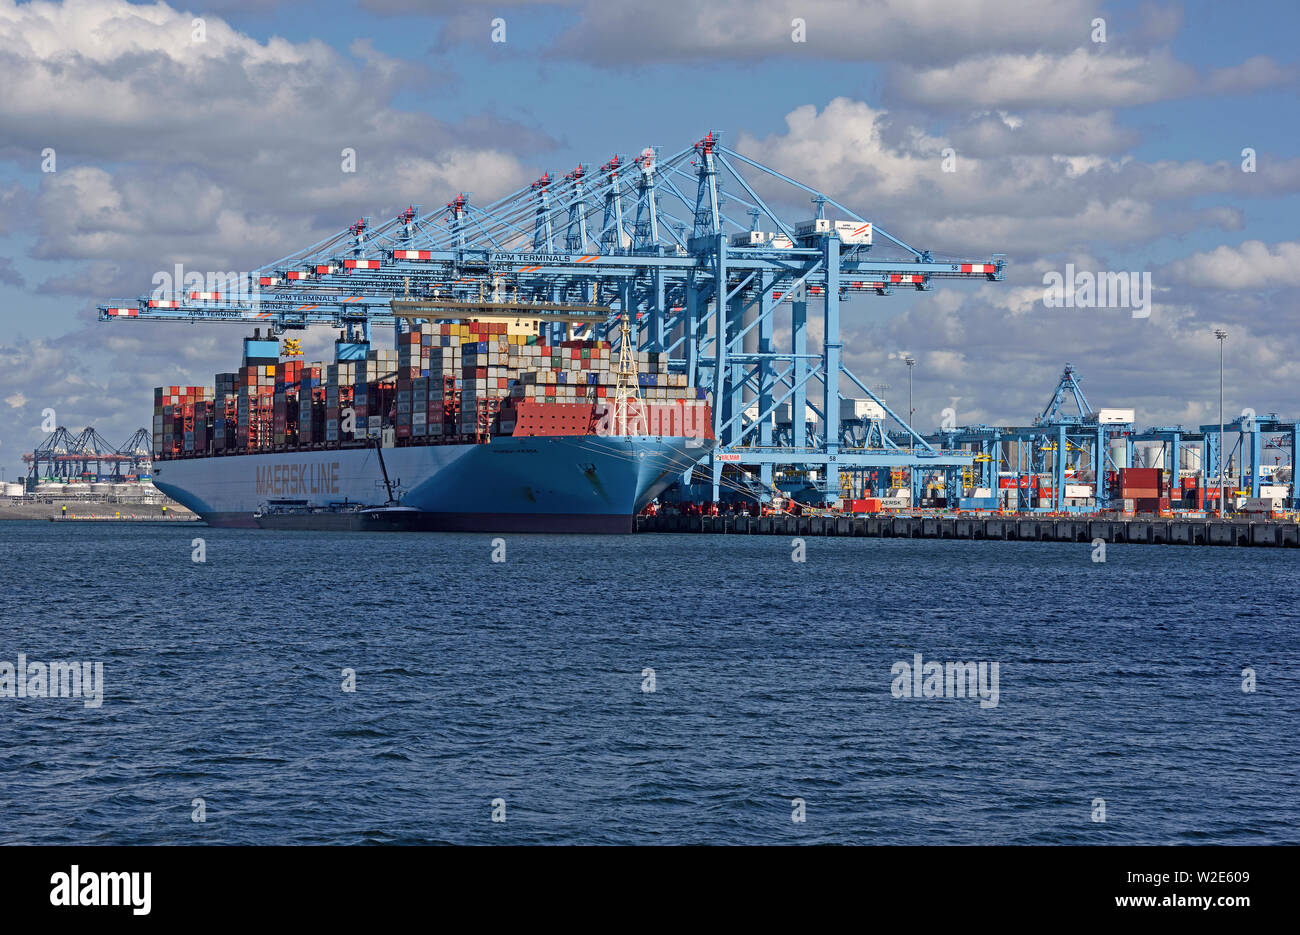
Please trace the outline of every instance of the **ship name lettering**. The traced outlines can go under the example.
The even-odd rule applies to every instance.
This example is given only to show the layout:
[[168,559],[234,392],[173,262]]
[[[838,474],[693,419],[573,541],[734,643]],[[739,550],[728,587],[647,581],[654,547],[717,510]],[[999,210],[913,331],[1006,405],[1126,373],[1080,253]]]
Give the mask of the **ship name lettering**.
[[308,464],[279,464],[272,466],[257,466],[256,471],[256,488],[258,493],[276,495],[338,493],[339,463],[335,461],[330,463]]

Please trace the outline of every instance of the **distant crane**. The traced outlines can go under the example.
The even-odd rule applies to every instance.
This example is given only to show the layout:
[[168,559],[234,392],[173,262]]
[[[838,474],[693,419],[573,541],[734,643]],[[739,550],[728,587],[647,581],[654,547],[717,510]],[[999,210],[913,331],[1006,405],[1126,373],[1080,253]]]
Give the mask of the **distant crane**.
[[1064,415],[1062,409],[1068,397],[1072,397],[1077,407],[1080,419],[1092,411],[1072,366],[1067,362],[1053,395],[1047,406],[1036,421],[1040,423],[1050,423]]
[[115,448],[92,427],[87,426],[75,437],[63,426],[58,427],[31,452],[22,455],[22,460],[29,466],[29,477],[34,481],[46,478],[80,479],[84,477],[122,479],[129,474],[148,474],[151,467],[151,436],[147,428],[137,429],[126,443]]

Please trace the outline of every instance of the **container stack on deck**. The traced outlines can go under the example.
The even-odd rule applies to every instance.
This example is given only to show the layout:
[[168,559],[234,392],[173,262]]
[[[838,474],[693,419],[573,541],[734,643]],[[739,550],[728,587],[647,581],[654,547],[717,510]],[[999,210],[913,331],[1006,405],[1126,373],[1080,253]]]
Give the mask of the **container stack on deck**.
[[304,366],[300,372],[298,388],[298,442],[302,445],[310,445],[324,441],[325,430],[325,403],[326,391],[324,383],[325,368],[316,363],[309,366]]
[[215,377],[215,388],[213,422],[213,450],[222,452],[234,449],[236,445],[236,431],[238,420],[238,390],[240,379],[238,373],[217,373]]
[[[242,453],[332,446],[381,435],[391,427],[397,445],[483,441],[495,434],[584,434],[598,430],[600,402],[615,396],[617,362],[609,341],[571,340],[548,344],[531,328],[503,322],[421,323],[399,333],[395,350],[368,350],[364,356],[328,364],[248,356],[236,373],[216,374],[216,391],[188,386],[183,394],[156,391],[157,416],[162,416],[162,398],[185,395],[187,404],[202,402],[188,422],[179,416],[180,403],[165,405],[178,410],[174,423],[154,419],[155,454],[163,457]],[[667,434],[695,431],[708,434],[704,391],[688,386],[686,375],[669,372],[667,354],[639,352],[636,357],[639,406],[633,406],[628,433]]]
[[326,379],[324,429],[326,443],[340,441],[340,423],[345,420],[345,412],[353,409],[355,400],[356,368],[356,361],[340,361],[325,367],[327,375]]
[[274,373],[275,377],[273,400],[273,442],[276,447],[297,445],[298,441],[299,417],[299,385],[303,363],[300,359],[277,362]]
[[369,351],[366,358],[356,361],[353,403],[356,435],[363,437],[379,437],[384,425],[391,425],[398,392],[398,363],[400,356],[398,351],[384,349]]
[[[195,452],[195,445],[208,439],[209,413],[213,391],[209,388],[192,386],[169,386],[154,388],[154,407],[152,431],[152,445],[154,458],[175,457],[187,451]],[[202,431],[196,431],[197,425]]]
[[236,396],[237,400],[236,413],[235,450],[245,450],[269,448],[274,444],[274,418],[277,356],[246,357],[237,373]]

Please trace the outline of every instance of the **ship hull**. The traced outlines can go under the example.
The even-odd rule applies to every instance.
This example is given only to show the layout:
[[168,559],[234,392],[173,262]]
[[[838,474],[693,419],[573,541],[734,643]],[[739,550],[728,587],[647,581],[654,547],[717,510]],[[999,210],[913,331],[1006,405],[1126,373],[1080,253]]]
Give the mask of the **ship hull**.
[[[413,446],[383,449],[384,462],[400,504],[420,511],[419,528],[438,531],[501,532],[630,533],[634,515],[708,451],[700,439],[641,436],[544,436],[540,437],[495,437],[487,444]],[[168,460],[156,464],[154,483],[162,491],[215,526],[258,528],[253,514],[269,502],[292,501],[322,507],[340,503],[381,504],[387,496],[375,450],[360,448]]]

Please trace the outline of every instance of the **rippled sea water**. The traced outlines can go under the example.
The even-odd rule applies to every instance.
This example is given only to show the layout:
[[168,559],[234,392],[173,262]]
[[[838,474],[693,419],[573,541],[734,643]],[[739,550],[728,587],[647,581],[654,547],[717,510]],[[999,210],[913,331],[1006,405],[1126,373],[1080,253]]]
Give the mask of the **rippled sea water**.
[[[506,537],[506,562],[492,563],[492,535],[369,535],[9,522],[0,524],[0,661],[102,660],[106,699],[98,709],[73,699],[0,699],[0,843],[953,843],[1300,843],[1300,580],[1293,551],[1110,545],[1104,565],[1082,544],[807,538],[807,562],[792,562],[791,540],[768,536]],[[920,652],[926,660],[999,662],[999,704],[989,708],[970,698],[893,698],[891,666]],[[206,563],[192,562],[193,537],[205,539]],[[1242,692],[1243,668],[1256,670],[1257,691]],[[792,822],[792,798],[805,800],[806,822]],[[356,692],[342,691],[343,669],[356,670]],[[493,799],[504,799],[506,822],[492,822]],[[194,798],[203,798],[207,821],[193,822]],[[1093,821],[1095,798],[1105,799],[1106,822]],[[650,667],[656,691],[642,691]]]

